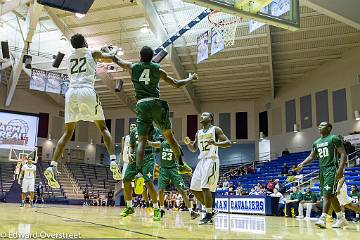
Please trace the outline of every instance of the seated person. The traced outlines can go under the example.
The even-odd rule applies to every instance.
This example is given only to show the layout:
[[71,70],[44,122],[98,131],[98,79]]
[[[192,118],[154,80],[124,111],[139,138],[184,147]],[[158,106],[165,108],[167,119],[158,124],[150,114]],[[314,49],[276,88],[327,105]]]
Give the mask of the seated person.
[[279,197],[278,210],[276,214],[278,216],[284,216],[284,210],[286,202],[286,200],[282,194],[282,193],[279,192],[278,189],[274,188],[273,193],[270,194],[271,197]]
[[299,215],[296,217],[300,218],[304,218],[303,211],[304,207],[306,210],[306,215],[305,219],[310,219],[311,212],[314,205],[317,201],[317,199],[316,194],[312,192],[310,187],[311,186],[307,187],[305,194],[303,195],[303,199],[299,204]]
[[289,148],[285,148],[282,152],[282,156],[286,156],[290,155],[290,153],[288,149]]
[[288,175],[289,168],[285,162],[281,171],[281,175],[284,176]]
[[273,191],[275,187],[275,183],[273,179],[274,178],[270,178],[267,182],[265,187],[267,191],[272,192],[273,192]]
[[286,200],[286,216],[288,217],[292,217],[291,210],[292,209],[294,209],[295,216],[298,216],[299,203],[303,200],[303,194],[299,191],[297,187],[293,187],[292,190],[292,194],[291,192],[290,199],[288,200]]

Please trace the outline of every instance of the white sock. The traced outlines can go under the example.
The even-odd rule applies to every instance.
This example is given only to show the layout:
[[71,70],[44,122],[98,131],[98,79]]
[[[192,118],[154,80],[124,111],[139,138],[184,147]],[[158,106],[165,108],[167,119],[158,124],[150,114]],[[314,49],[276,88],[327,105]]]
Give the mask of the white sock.
[[208,213],[212,213],[212,208],[206,208],[206,212]]
[[153,205],[154,209],[155,209],[159,208],[158,203],[154,203]]
[[192,208],[190,208],[188,209],[190,214],[193,212]]
[[116,155],[110,155],[110,160],[112,161],[116,160]]
[[50,166],[53,167],[57,167],[58,163],[55,161],[51,161]]
[[337,219],[341,219],[344,218],[344,213],[340,211],[341,212],[338,212],[336,213],[337,217]]
[[164,206],[161,206],[160,204],[160,209],[163,210],[164,210]]
[[130,200],[128,201],[126,201],[127,208],[128,207],[134,207],[132,205],[132,201]]

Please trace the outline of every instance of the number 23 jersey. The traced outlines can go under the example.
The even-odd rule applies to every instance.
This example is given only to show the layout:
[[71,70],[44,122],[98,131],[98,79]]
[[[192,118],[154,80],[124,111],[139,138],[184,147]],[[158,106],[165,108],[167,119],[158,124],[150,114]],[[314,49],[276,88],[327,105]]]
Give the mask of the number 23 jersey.
[[317,139],[313,144],[313,150],[316,154],[319,159],[320,165],[321,168],[334,166],[338,168],[339,162],[338,158],[337,149],[338,147],[342,146],[342,141],[335,135],[330,134],[328,136]]
[[97,64],[95,60],[93,59],[91,50],[87,48],[78,48],[72,53],[68,59],[68,75],[70,79],[70,83],[69,88],[77,88],[88,87],[93,88],[94,86],[96,75],[96,68]]
[[210,145],[208,142],[211,140],[216,141],[216,128],[217,127],[213,126],[208,129],[207,130],[203,129],[198,130],[197,135],[198,147],[200,151],[200,153],[198,157],[200,159],[208,158],[217,159],[218,157],[218,147],[214,145]]

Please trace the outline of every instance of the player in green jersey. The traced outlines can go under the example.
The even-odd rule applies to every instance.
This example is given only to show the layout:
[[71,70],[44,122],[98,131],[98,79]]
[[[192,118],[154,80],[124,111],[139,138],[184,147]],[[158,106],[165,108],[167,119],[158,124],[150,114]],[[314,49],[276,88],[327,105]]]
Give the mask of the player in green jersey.
[[[171,127],[169,107],[166,101],[160,99],[160,94],[159,83],[161,79],[170,85],[177,88],[184,86],[197,79],[197,74],[192,74],[186,79],[178,80],[168,75],[167,72],[160,68],[160,64],[152,62],[154,54],[153,49],[145,45],[140,52],[140,61],[136,63],[132,63],[115,56],[113,61],[130,73],[135,91],[135,96],[137,101],[136,108],[138,133],[139,135],[138,144],[136,152],[136,162],[139,168],[144,164],[144,154],[145,148],[148,138],[148,132],[154,122],[161,131],[164,138],[168,141],[175,156],[179,163],[179,168],[182,173],[186,173],[191,172],[191,168],[182,161],[182,154],[181,149],[172,132]],[[112,46],[107,46],[101,49],[106,53],[112,50]]]
[[178,165],[172,150],[169,143],[165,140],[161,142],[160,141],[156,142],[148,142],[148,145],[155,147],[160,149],[160,169],[158,179],[159,198],[160,206],[161,217],[163,217],[165,213],[164,202],[164,192],[166,188],[169,183],[175,185],[176,189],[181,195],[183,199],[185,204],[189,211],[192,219],[196,219],[200,215],[193,210],[190,202],[186,192],[186,187],[184,182],[179,172]]
[[[138,173],[142,174],[145,182],[145,185],[148,191],[154,207],[153,221],[160,221],[160,213],[158,205],[157,193],[154,186],[153,181],[154,168],[155,160],[155,149],[149,145],[145,149],[145,162],[141,168],[139,168],[134,160],[135,158],[134,150],[136,147],[138,139],[138,131],[135,127],[130,134],[130,148],[129,150],[132,155],[131,160],[127,167],[123,180],[124,184],[124,196],[126,203],[126,207],[120,215],[123,217],[127,217],[129,215],[134,213],[134,209],[132,205],[132,190],[131,183],[135,178]],[[160,134],[158,130],[152,127],[148,135],[151,136],[148,138],[152,141],[158,141]]]
[[[318,158],[320,163],[320,171],[319,176],[321,193],[324,197],[323,212],[316,224],[318,226],[322,228],[326,228],[326,218],[329,214],[331,205],[334,209],[337,216],[337,221],[331,226],[334,228],[340,228],[345,226],[348,224],[345,218],[344,212],[342,212],[336,193],[338,181],[344,176],[344,170],[347,160],[347,156],[341,140],[335,135],[331,134],[332,127],[331,123],[323,122],[318,127],[321,137],[313,143],[312,150],[310,154],[303,162],[299,164],[297,168],[300,169],[305,165]],[[339,162],[338,155],[340,155],[340,160]]]

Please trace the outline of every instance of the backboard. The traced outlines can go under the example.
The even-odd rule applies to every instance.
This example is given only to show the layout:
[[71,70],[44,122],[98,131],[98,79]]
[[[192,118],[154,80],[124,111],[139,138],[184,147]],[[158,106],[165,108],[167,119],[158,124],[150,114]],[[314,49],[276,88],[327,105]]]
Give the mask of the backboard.
[[300,27],[300,17],[299,0],[183,0],[183,1],[205,7],[214,10],[234,15],[250,20],[254,20],[263,23],[294,31],[298,30]]
[[29,158],[30,157],[32,158],[34,163],[37,163],[38,159],[37,151],[37,147],[32,147],[20,145],[11,145],[9,152],[9,161],[18,162],[20,162]]

